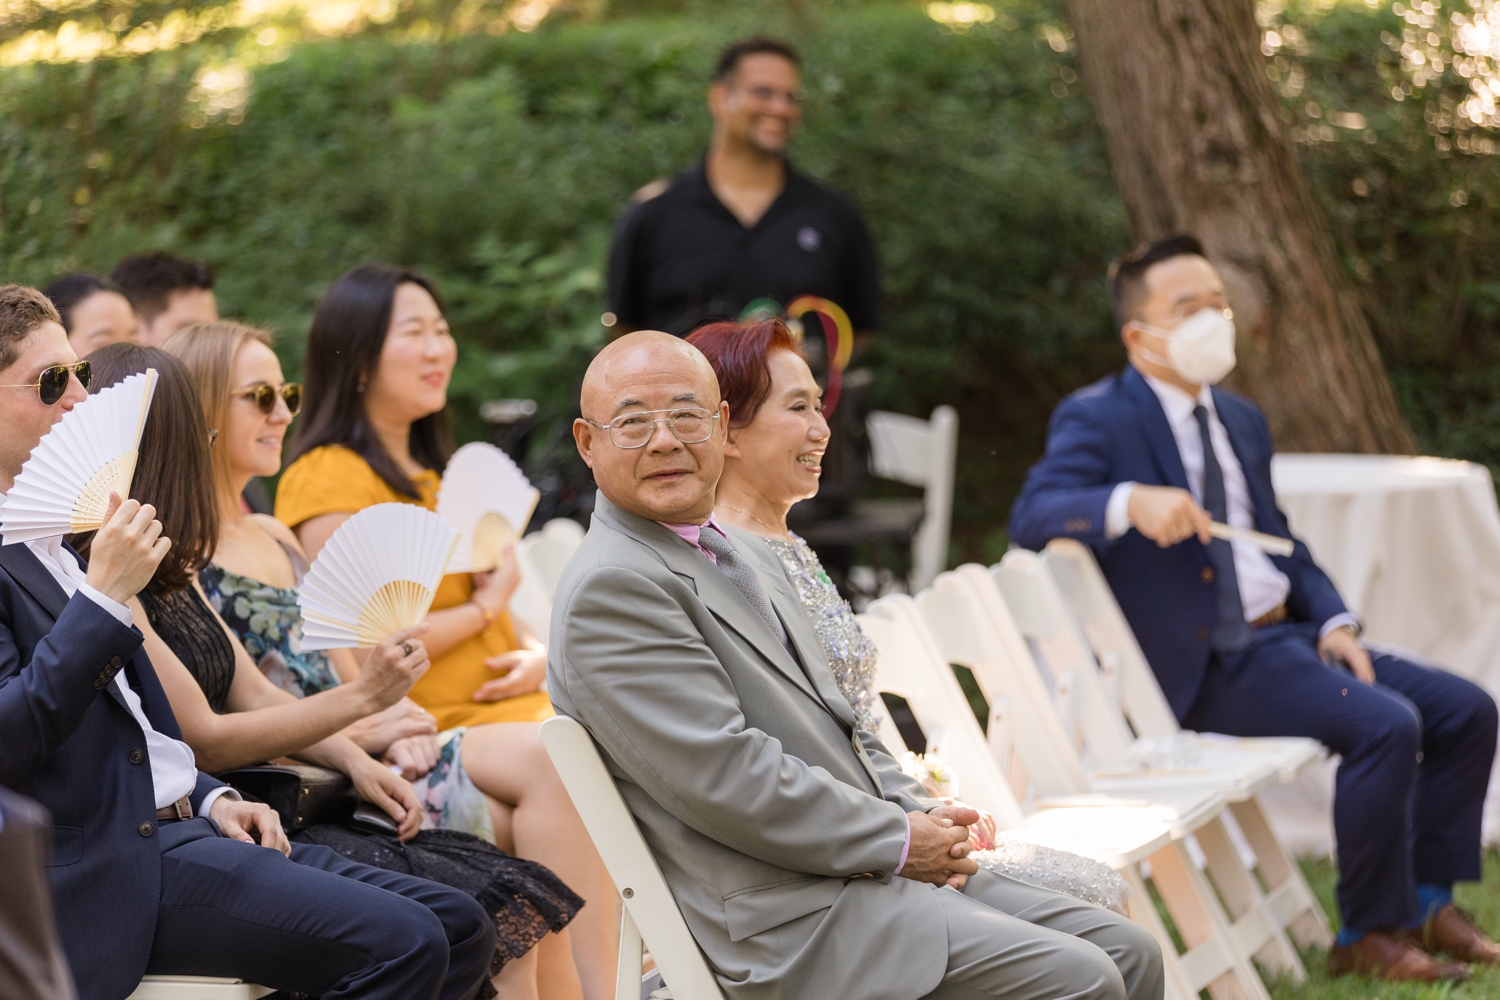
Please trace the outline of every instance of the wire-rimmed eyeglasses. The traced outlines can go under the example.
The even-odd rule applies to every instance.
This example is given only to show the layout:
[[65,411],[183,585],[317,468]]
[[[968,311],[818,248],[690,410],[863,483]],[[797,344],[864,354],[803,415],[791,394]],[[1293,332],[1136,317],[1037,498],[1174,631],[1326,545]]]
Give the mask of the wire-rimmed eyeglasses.
[[[695,444],[708,440],[712,435],[715,423],[719,419],[720,413],[697,407],[680,407],[664,409],[636,411],[620,415],[607,423],[599,423],[585,417],[584,420],[596,428],[606,430],[614,447],[625,449],[643,448],[651,439],[658,424],[665,423],[678,441],[684,444]],[[655,414],[669,414],[665,417],[656,417]]]

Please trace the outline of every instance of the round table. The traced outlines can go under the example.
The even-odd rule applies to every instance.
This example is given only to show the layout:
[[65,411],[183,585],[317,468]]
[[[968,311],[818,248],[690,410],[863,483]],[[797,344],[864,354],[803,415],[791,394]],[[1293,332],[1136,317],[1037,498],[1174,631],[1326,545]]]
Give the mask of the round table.
[[[1284,454],[1273,459],[1272,476],[1279,502],[1293,533],[1307,544],[1317,562],[1333,580],[1348,607],[1365,620],[1367,641],[1393,645],[1473,680],[1500,698],[1500,511],[1489,469],[1473,463],[1428,457]],[[1487,843],[1500,839],[1500,781],[1492,778],[1485,823]]]

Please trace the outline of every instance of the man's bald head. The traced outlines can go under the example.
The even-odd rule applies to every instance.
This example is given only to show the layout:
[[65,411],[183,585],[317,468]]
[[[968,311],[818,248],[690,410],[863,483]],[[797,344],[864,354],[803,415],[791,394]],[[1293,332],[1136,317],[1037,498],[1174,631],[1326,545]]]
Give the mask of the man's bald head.
[[[575,441],[602,492],[613,504],[639,516],[666,523],[702,523],[712,512],[715,486],[723,467],[723,449],[727,420],[714,370],[699,350],[678,338],[658,331],[637,331],[609,343],[594,360],[586,373],[580,399],[583,418],[574,422]],[[674,410],[699,409],[713,414],[713,431],[708,440],[684,445],[666,423]],[[656,421],[651,439],[641,448],[619,448],[604,425],[619,425],[620,417],[645,411]]]
[[699,350],[682,339],[660,331],[636,331],[612,341],[596,357],[587,370],[581,391],[581,408],[586,416],[602,423],[613,419],[609,414],[621,408],[620,404],[632,398],[632,387],[638,387],[643,381],[670,380],[697,384],[699,393],[697,404],[711,410],[717,408],[720,396],[717,380],[711,365]]

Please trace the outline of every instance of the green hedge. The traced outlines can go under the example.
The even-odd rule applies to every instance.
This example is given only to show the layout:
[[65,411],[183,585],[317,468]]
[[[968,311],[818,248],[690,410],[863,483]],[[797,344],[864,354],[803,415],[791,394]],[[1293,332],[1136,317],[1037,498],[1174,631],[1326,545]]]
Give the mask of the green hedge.
[[[400,261],[433,271],[448,295],[464,358],[455,381],[455,406],[466,436],[478,435],[477,401],[506,394],[565,401],[592,349],[602,341],[602,266],[611,224],[634,188],[692,162],[708,135],[703,86],[719,45],[752,25],[742,6],[731,13],[550,25],[535,33],[402,44],[376,37],[294,46],[285,60],[258,68],[243,119],[190,127],[192,75],[217,53],[199,48],[81,65],[36,65],[0,70],[0,277],[38,283],[76,265],[105,270],[124,252],[158,246],[209,259],[220,271],[223,310],[277,327],[293,371],[313,302],[333,276],[370,258]],[[1054,52],[1042,27],[1065,28],[1060,1],[1011,0],[993,24],[955,35],[906,4],[831,9],[770,25],[793,33],[807,54],[808,122],[793,151],[799,165],[848,192],[865,210],[883,257],[887,326],[871,355],[880,405],[917,414],[953,401],[963,417],[957,529],[963,556],[995,557],[1010,499],[1039,448],[1048,412],[1061,395],[1120,363],[1101,281],[1106,261],[1130,242],[1093,114],[1078,85],[1073,52]],[[1288,115],[1300,119],[1306,160],[1349,265],[1367,292],[1407,410],[1428,450],[1500,463],[1500,417],[1490,385],[1500,382],[1493,335],[1500,310],[1494,160],[1438,152],[1417,100],[1392,101],[1382,30],[1399,31],[1390,12],[1314,4],[1287,12],[1310,38],[1304,92],[1288,97]],[[1317,126],[1334,109],[1365,113],[1374,140],[1341,128],[1326,142]],[[1457,186],[1468,192],[1462,209],[1448,204]]]

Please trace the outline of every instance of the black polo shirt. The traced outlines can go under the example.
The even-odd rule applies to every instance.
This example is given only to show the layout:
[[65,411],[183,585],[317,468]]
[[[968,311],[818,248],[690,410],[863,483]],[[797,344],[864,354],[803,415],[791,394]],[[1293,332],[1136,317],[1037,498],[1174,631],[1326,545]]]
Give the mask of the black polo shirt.
[[784,190],[754,227],[747,229],[711,191],[701,162],[677,176],[662,194],[630,208],[617,225],[609,261],[608,288],[609,307],[623,326],[663,330],[681,336],[708,320],[737,318],[748,304],[767,297],[783,308],[796,297],[809,294],[832,300],[845,310],[855,331],[875,330],[879,325],[878,263],[873,245],[858,213],[844,197],[789,167]]

